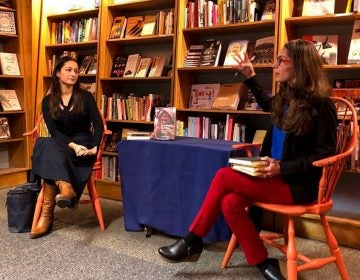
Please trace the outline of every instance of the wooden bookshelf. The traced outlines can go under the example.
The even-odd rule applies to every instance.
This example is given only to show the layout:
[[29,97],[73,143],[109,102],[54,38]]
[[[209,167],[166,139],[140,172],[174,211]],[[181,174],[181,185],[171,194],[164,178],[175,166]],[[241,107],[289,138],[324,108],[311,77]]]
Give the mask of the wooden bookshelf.
[[[112,1],[102,1],[102,18],[101,22],[102,30],[100,40],[99,65],[99,77],[97,97],[99,107],[101,107],[101,100],[103,95],[110,97],[114,93],[120,93],[127,97],[131,92],[136,96],[142,97],[152,93],[161,95],[163,105],[169,104],[173,104],[173,75],[163,75],[160,77],[111,77],[111,71],[115,56],[120,55],[129,55],[138,53],[143,57],[153,57],[158,56],[175,57],[176,38],[175,33],[169,34],[160,34],[136,37],[109,39],[114,17],[123,16],[127,17],[136,16],[154,15],[161,11],[169,12],[170,10],[174,10],[174,24],[176,27],[177,11],[177,1],[173,0],[139,0],[137,1],[126,1],[116,4],[112,4]],[[124,128],[133,128],[148,131],[152,131],[153,127],[153,120],[148,121],[140,120],[118,120],[107,117],[107,123],[110,130],[115,131],[120,131]],[[106,186],[110,193],[114,193],[114,197],[117,199],[122,196],[115,192],[120,189],[120,182],[101,179],[96,181],[98,186]],[[111,157],[117,157],[117,153],[104,153],[104,156]],[[171,72],[174,73],[174,64],[173,62]]]
[[7,150],[7,159],[2,158],[1,162],[5,165],[0,168],[0,188],[5,187],[10,187],[27,182],[27,174],[30,168],[29,143],[22,137],[22,133],[26,131],[30,127],[33,114],[32,103],[34,99],[34,92],[32,88],[32,74],[30,70],[33,56],[30,42],[32,38],[31,32],[27,32],[33,25],[32,20],[32,12],[37,6],[32,7],[32,0],[25,0],[23,1],[11,1],[13,8],[0,7],[0,11],[9,11],[14,13],[16,26],[16,34],[0,33],[0,48],[2,52],[16,53],[21,75],[15,76],[0,75],[0,87],[6,89],[13,89],[15,90],[23,110],[14,112],[9,111],[5,112],[0,112],[0,117],[7,117],[9,122],[11,137],[10,139],[0,139],[0,150]]

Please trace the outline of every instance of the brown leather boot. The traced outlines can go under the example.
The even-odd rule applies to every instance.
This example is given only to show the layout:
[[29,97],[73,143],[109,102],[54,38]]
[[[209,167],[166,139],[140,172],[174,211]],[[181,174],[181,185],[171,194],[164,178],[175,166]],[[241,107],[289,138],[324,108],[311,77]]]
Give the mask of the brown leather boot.
[[44,183],[44,199],[41,211],[41,214],[37,224],[35,228],[30,233],[30,238],[34,239],[37,238],[41,237],[47,234],[51,231],[54,218],[55,199],[56,193],[57,195],[57,190],[56,186],[51,185]]
[[72,187],[72,185],[68,182],[60,180],[61,181],[56,181],[56,185],[58,186],[60,193],[56,195],[55,200],[58,207],[63,208],[67,207],[72,208],[76,205],[76,194]]

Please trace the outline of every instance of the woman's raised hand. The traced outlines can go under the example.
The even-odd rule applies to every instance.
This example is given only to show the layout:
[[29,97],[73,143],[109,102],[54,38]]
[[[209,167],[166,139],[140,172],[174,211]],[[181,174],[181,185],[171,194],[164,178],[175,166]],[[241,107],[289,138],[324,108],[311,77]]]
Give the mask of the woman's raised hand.
[[241,72],[247,79],[252,77],[255,76],[256,73],[255,72],[252,64],[251,61],[253,58],[250,59],[246,53],[239,52],[232,56],[238,63],[238,65],[235,65],[234,68],[237,72]]

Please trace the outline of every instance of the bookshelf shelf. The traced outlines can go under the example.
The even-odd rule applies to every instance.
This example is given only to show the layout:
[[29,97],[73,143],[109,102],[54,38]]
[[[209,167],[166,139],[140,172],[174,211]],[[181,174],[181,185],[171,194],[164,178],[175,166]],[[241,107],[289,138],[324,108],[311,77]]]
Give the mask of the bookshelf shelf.
[[66,19],[76,19],[80,17],[89,17],[98,16],[99,12],[99,9],[89,9],[85,10],[83,9],[81,10],[71,11],[64,13],[55,14],[47,15],[47,19],[51,21],[61,20]]
[[155,123],[152,121],[142,121],[138,120],[140,121],[128,120],[121,120],[107,119],[106,121],[109,123],[115,123],[132,124],[138,124],[149,125],[151,126]]
[[174,35],[172,34],[170,35],[152,35],[140,37],[130,38],[113,39],[109,39],[105,42],[110,46],[111,45],[135,45],[154,44],[158,44],[171,43],[174,39]]
[[243,33],[260,32],[258,31],[267,32],[274,31],[275,25],[275,20],[269,20],[267,21],[247,22],[234,24],[230,24],[219,26],[206,27],[190,28],[186,28],[182,29],[183,36],[190,35],[200,35],[205,33],[210,36],[229,35]]
[[158,81],[162,81],[166,82],[172,79],[172,77],[170,76],[163,76],[161,77],[129,77],[121,78],[123,77],[116,78],[118,77],[106,78],[102,78],[99,80],[104,81],[113,82],[117,82],[119,81],[124,82],[129,81],[127,82],[140,81],[150,81],[148,82],[154,81],[152,82]]
[[118,4],[108,5],[108,9],[112,11],[118,11],[120,10],[125,13],[128,12],[133,12],[148,11],[154,9],[166,9],[175,7],[175,0],[156,0],[158,1],[150,0],[126,0],[124,1],[123,1]]
[[54,44],[45,45],[45,48],[48,49],[64,49],[71,48],[75,50],[81,49],[96,48],[98,43],[97,39],[93,41],[79,42],[72,43]]
[[0,143],[8,143],[18,142],[22,142],[26,141],[22,138],[12,138],[8,139],[0,139]]

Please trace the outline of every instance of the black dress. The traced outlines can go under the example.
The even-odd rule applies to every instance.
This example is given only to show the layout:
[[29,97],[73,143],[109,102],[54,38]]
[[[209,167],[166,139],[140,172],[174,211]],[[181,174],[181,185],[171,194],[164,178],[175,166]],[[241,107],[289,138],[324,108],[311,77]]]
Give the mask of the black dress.
[[63,106],[64,110],[60,110],[60,115],[57,119],[53,119],[50,114],[49,95],[44,98],[42,102],[42,110],[43,116],[51,137],[42,137],[38,138],[35,144],[32,159],[32,173],[35,178],[41,178],[53,183],[58,180],[63,180],[71,183],[79,199],[81,195],[92,170],[92,166],[97,156],[88,156],[78,157],[75,153],[68,145],[71,142],[85,146],[90,149],[95,146],[99,147],[104,128],[96,103],[92,95],[84,90],[76,94],[82,94],[84,102],[84,112],[81,114],[75,114],[70,110],[73,98],[70,99],[68,106]]

